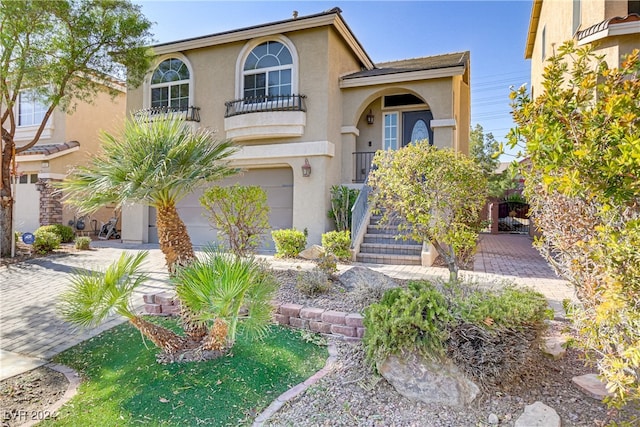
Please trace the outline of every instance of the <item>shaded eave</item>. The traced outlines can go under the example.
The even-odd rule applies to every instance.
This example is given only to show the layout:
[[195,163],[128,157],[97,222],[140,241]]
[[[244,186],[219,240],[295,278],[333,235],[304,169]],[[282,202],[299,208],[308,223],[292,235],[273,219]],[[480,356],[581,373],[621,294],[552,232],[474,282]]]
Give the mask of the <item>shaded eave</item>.
[[414,81],[455,76],[464,74],[469,65],[470,52],[466,51],[433,56],[401,60],[376,64],[374,69],[360,71],[346,75],[341,77],[340,87],[343,88],[367,86],[378,84],[382,84]]
[[373,62],[342,17],[340,8],[336,8],[316,14],[247,27],[208,35],[171,42],[163,43],[152,46],[155,54],[159,55],[206,47],[256,38],[325,26],[333,26],[345,41],[357,57],[365,69],[375,68]]
[[531,13],[525,51],[525,59],[531,59],[533,51],[539,23],[541,9],[542,7],[542,0],[534,0]]

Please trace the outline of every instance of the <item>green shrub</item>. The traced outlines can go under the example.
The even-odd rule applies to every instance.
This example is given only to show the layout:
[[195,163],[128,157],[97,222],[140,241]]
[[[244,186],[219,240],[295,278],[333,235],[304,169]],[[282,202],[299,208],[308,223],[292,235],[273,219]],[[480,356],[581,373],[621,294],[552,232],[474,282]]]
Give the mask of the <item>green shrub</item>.
[[331,283],[326,273],[317,267],[312,270],[299,273],[296,279],[296,288],[305,295],[312,297],[326,292],[331,288]]
[[61,239],[59,235],[53,232],[38,229],[35,234],[35,240],[33,244],[33,248],[35,252],[41,254],[45,254],[54,250],[60,247]]
[[368,360],[373,363],[383,360],[391,354],[400,354],[404,351],[416,351],[427,358],[435,359],[446,355],[464,372],[484,386],[503,384],[518,376],[522,368],[532,355],[546,326],[544,320],[553,315],[543,295],[531,290],[518,289],[508,286],[499,291],[488,291],[459,284],[448,284],[441,290],[427,282],[411,282],[406,289],[396,288],[387,291],[379,302],[365,309],[364,325],[367,329],[363,340]]
[[351,226],[351,210],[359,194],[359,190],[355,189],[350,189],[345,186],[334,185],[331,189],[331,208],[328,212],[328,217],[334,221],[338,230],[349,230]]
[[88,250],[90,247],[91,241],[91,237],[82,236],[81,237],[77,237],[74,242],[75,246],[76,249],[83,250]]
[[68,226],[60,224],[53,224],[39,227],[34,234],[38,235],[38,232],[45,231],[54,233],[59,236],[62,243],[69,243],[74,240],[75,234],[72,228]]
[[337,266],[337,259],[335,255],[328,253],[324,253],[317,261],[317,267],[325,273],[327,277],[331,277],[335,273],[338,271]]
[[306,235],[304,232],[293,229],[281,229],[272,231],[272,237],[275,243],[276,249],[275,257],[297,257],[300,252],[306,248]]
[[242,257],[255,252],[260,243],[261,236],[269,227],[269,209],[266,192],[258,186],[241,186],[237,184],[229,187],[214,186],[206,191],[200,199],[200,203],[206,211],[206,215],[214,226],[218,229],[221,236],[226,238],[226,243],[231,252]]
[[411,282],[406,289],[396,288],[387,291],[380,302],[372,305],[365,309],[364,324],[366,331],[363,338],[367,359],[373,363],[379,360],[383,360],[391,354],[399,354],[402,350],[417,351],[427,358],[436,358],[444,355],[444,344],[448,336],[446,325],[452,320],[445,298],[434,286],[427,282]]
[[333,231],[322,234],[322,245],[328,253],[334,254],[339,260],[346,261],[351,259],[351,253],[350,248],[351,244],[350,231],[347,230],[343,231]]

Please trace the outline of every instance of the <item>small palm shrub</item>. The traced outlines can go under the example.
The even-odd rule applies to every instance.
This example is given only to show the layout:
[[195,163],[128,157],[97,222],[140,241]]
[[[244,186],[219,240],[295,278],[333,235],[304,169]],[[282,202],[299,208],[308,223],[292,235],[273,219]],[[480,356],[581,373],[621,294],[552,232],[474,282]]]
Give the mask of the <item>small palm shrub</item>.
[[60,224],[53,224],[51,225],[41,226],[36,230],[34,234],[38,235],[37,234],[42,231],[52,232],[56,234],[60,237],[62,243],[69,243],[74,240],[75,234],[72,228],[68,226]]
[[49,231],[45,231],[37,230],[35,234],[35,240],[33,244],[33,248],[35,252],[41,254],[45,254],[59,248],[61,241],[61,237],[56,233]]
[[262,338],[271,320],[272,307],[270,302],[277,288],[277,283],[273,275],[263,264],[252,258],[244,258],[228,253],[221,252],[213,248],[206,248],[204,257],[195,260],[187,266],[179,268],[172,279],[181,305],[188,309],[194,321],[204,323],[210,332],[204,341],[204,350],[222,350],[231,348],[235,342],[237,333],[242,332],[254,338]]
[[88,250],[90,247],[91,242],[91,238],[86,236],[80,236],[75,239],[74,244],[76,249],[83,250]]
[[324,271],[317,267],[309,271],[305,271],[298,274],[296,280],[296,288],[302,293],[307,296],[313,297],[327,292],[331,287],[331,283],[328,276]]
[[278,230],[273,230],[271,234],[276,246],[276,257],[297,257],[301,251],[305,250],[306,244],[306,235],[304,232],[294,229],[282,229]]
[[373,304],[365,310],[364,324],[366,331],[363,341],[368,360],[373,363],[384,360],[387,356],[405,351],[415,351],[427,358],[434,359],[447,356],[464,372],[485,387],[505,383],[516,377],[533,353],[546,326],[545,322],[552,314],[543,295],[531,290],[506,287],[498,291],[489,291],[456,284],[448,284],[441,289],[428,282],[411,282],[406,289],[396,287],[386,292],[379,303]]
[[351,260],[351,253],[350,248],[351,244],[350,231],[346,230],[344,231],[333,231],[322,234],[322,245],[328,254],[329,253],[334,254],[337,258],[343,261]]

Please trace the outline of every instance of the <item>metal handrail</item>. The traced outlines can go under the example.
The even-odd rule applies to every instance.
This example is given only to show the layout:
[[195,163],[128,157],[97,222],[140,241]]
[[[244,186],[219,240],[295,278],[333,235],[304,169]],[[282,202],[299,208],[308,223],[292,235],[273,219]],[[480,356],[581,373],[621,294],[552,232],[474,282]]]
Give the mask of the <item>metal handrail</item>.
[[301,111],[306,112],[306,102],[305,104],[306,95],[268,95],[253,97],[246,97],[241,99],[225,102],[226,109],[225,114],[225,118],[243,114],[258,112],[293,111]]
[[355,240],[359,232],[365,221],[364,221],[369,208],[368,200],[371,189],[367,184],[368,178],[364,184],[357,197],[351,210],[352,217],[351,222],[351,247],[353,248],[355,244]]
[[352,153],[354,157],[354,173],[355,171],[354,183],[364,183],[367,178],[371,168],[373,158],[375,154],[375,151],[371,151],[369,152],[356,152]]

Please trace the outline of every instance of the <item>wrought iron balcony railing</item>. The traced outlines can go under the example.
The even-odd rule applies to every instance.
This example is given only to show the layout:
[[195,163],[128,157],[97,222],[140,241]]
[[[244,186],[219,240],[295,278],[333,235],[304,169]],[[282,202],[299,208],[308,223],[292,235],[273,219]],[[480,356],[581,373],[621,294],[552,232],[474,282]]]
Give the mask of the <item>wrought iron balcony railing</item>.
[[134,115],[137,118],[151,121],[172,116],[182,115],[185,121],[191,121],[200,122],[200,107],[173,107],[164,106],[160,107],[154,107],[147,109],[138,110]]
[[242,99],[225,102],[226,109],[225,114],[225,118],[243,114],[259,112],[294,111],[301,111],[306,112],[305,95],[266,95],[257,97],[247,97]]

